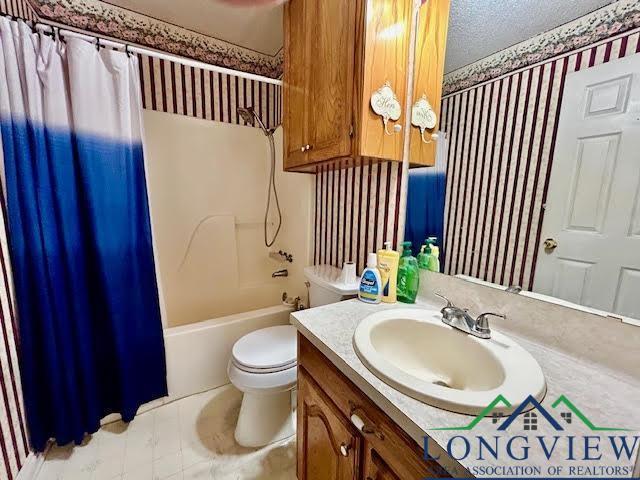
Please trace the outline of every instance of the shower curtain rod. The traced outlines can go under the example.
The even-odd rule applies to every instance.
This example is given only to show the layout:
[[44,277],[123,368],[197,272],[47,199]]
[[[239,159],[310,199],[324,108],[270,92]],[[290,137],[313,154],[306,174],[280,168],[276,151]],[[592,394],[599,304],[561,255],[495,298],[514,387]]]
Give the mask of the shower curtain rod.
[[34,24],[35,29],[50,34],[56,32],[60,36],[78,38],[92,42],[99,42],[100,46],[126,50],[128,52],[142,54],[180,64],[209,71],[236,76],[242,78],[268,83],[282,87],[282,81],[268,77],[230,69],[198,61],[175,55],[139,47],[126,43],[113,41],[99,37],[95,35],[90,35],[67,29],[53,23],[46,23],[41,21]]

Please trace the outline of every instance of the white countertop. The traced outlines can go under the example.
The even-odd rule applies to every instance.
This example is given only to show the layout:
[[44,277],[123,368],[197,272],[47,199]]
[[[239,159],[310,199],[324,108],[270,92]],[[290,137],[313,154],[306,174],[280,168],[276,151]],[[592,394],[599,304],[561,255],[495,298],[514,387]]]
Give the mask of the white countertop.
[[[631,437],[640,432],[640,384],[634,379],[596,364],[590,364],[521,337],[508,334],[535,357],[541,366],[547,380],[547,393],[542,403],[549,411],[558,412],[550,406],[560,395],[564,395],[597,426],[632,429],[628,432],[591,431],[574,414],[571,425],[564,422],[565,432],[557,432],[538,414],[538,428],[535,432],[524,431],[522,423],[514,422],[507,431],[497,431],[498,424],[493,424],[491,419],[483,419],[470,431],[449,431],[431,430],[440,427],[454,427],[467,425],[474,417],[447,411],[427,405],[400,392],[379,379],[365,367],[356,354],[352,341],[353,334],[360,321],[370,314],[387,309],[410,308],[440,308],[425,302],[409,305],[400,303],[373,305],[354,300],[338,303],[292,313],[290,322],[338,368],[422,447],[425,434],[429,436],[438,446],[428,445],[433,456],[442,453],[441,464],[454,476],[537,476],[535,471],[523,471],[523,467],[539,468],[542,476],[549,476],[548,467],[562,467],[562,477],[576,476],[580,473],[592,477],[631,476],[634,461],[617,460],[606,437],[624,435]],[[483,461],[478,459],[478,436],[493,443],[498,442],[502,445],[497,460],[485,450]],[[446,448],[449,441],[456,435],[465,437],[471,444],[471,454],[462,459],[463,439],[455,439],[452,453],[461,460],[454,460],[438,447]],[[593,450],[592,455],[603,454],[600,460],[582,460],[584,452],[584,436],[602,437],[590,440],[593,444],[600,442],[599,451]],[[512,442],[514,457],[523,454],[524,441],[529,441],[528,459],[524,460],[510,459],[505,452],[505,445],[512,437],[528,435],[528,439],[516,439]],[[549,461],[535,436],[543,436],[548,447],[554,442],[554,435],[561,436]],[[626,468],[613,476],[611,471],[577,471],[587,465],[597,469],[617,466]],[[567,435],[574,435],[574,457],[578,460],[570,460]],[[490,469],[512,467],[510,471],[479,471],[485,467]],[[560,412],[569,410],[558,407]]]

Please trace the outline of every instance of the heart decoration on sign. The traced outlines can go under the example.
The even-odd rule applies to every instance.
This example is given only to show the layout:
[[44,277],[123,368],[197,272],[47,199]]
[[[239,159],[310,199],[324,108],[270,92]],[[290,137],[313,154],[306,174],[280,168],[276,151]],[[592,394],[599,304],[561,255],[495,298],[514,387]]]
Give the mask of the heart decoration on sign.
[[[385,132],[388,136],[393,134],[388,131],[387,126],[389,120],[397,121],[401,115],[401,106],[395,94],[390,85],[388,80],[384,85],[372,94],[370,102],[372,109],[377,115],[381,116],[383,121]],[[394,130],[399,131],[398,126]]]
[[437,117],[435,112],[427,99],[426,95],[423,94],[421,98],[413,105],[412,110],[411,123],[420,129],[422,141],[425,143],[430,143],[438,138],[436,134],[431,134],[431,140],[427,141],[424,136],[425,129],[433,129],[437,123]]

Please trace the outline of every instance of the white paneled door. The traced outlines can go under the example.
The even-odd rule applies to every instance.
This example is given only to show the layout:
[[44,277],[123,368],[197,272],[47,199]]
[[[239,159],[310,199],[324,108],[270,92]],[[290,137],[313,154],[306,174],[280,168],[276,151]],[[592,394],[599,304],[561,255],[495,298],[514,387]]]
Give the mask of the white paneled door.
[[536,270],[534,291],[627,317],[640,318],[640,54],[567,75],[551,176]]

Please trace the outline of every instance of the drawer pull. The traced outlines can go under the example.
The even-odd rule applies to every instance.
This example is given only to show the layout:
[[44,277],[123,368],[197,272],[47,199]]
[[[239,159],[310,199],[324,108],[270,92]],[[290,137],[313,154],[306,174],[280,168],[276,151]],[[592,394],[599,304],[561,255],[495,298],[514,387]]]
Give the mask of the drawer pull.
[[366,428],[364,422],[356,413],[352,414],[350,418],[352,423],[359,431],[364,432],[365,428]]
[[347,457],[348,457],[350,449],[350,445],[347,445],[343,443],[340,446],[340,452],[342,456]]
[[353,412],[350,418],[352,423],[358,430],[364,434],[373,434],[381,440],[384,440],[384,435],[379,431],[366,425],[362,418]]

